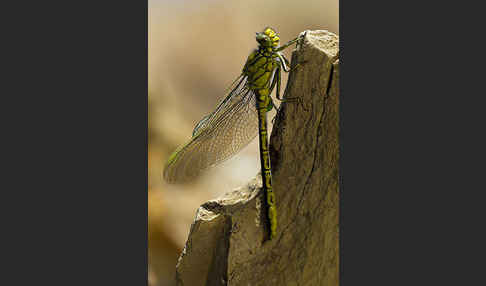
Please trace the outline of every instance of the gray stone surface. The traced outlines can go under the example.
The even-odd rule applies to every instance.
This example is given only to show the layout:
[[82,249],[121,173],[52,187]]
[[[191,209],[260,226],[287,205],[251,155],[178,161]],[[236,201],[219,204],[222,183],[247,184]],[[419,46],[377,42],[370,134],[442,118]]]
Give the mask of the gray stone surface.
[[202,285],[339,285],[339,257],[338,248],[339,226],[339,188],[338,183],[339,135],[339,61],[338,57],[339,37],[327,31],[307,31],[305,39],[292,54],[292,66],[301,63],[290,74],[284,98],[301,98],[284,103],[275,121],[270,141],[273,185],[278,213],[277,237],[272,240],[268,239],[260,175],[243,187],[226,194],[222,197],[205,203],[199,208],[185,247],[177,265],[177,285],[193,286]]

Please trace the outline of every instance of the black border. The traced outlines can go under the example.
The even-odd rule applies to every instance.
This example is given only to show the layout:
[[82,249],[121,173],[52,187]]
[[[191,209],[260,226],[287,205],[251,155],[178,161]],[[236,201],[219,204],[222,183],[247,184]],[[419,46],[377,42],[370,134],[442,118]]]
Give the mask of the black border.
[[[9,172],[2,181],[9,184],[2,188],[5,192],[2,201],[3,218],[9,221],[2,229],[3,246],[7,246],[2,256],[7,266],[2,273],[2,285],[22,284],[33,285],[46,282],[50,285],[147,285],[147,54],[148,5],[146,1],[91,1],[53,3],[45,1],[41,3],[20,3],[19,7],[3,10],[13,18],[3,20],[10,24],[4,42],[8,50],[3,66],[6,71],[3,107],[7,107],[3,114],[12,132],[2,134],[11,145],[5,149],[11,158],[2,158]],[[15,197],[11,201],[6,195]]]
[[[481,263],[471,259],[471,255],[481,261],[484,253],[484,235],[477,232],[484,229],[483,199],[474,197],[485,188],[481,177],[484,155],[484,132],[484,104],[474,102],[483,97],[482,65],[484,56],[484,44],[479,44],[482,27],[477,21],[481,9],[467,9],[455,4],[420,2],[362,2],[340,1],[341,158],[340,162],[341,184],[340,241],[341,285],[463,285],[484,284],[484,276],[479,270]],[[477,160],[479,164],[471,164],[470,160]]]

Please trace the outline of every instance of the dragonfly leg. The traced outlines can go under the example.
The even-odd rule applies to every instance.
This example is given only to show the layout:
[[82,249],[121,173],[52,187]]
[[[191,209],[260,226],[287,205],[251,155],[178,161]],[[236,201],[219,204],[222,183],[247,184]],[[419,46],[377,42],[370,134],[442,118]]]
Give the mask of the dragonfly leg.
[[281,82],[281,69],[280,64],[279,64],[275,72],[275,75],[272,82],[272,90],[276,85],[276,98],[280,100],[281,100],[280,94]]
[[284,71],[286,72],[290,72],[291,70],[295,70],[299,67],[308,62],[307,60],[301,61],[297,63],[294,67],[290,67],[289,69],[290,64],[288,60],[284,55],[279,53],[278,56],[280,59],[280,63],[279,63]]
[[285,49],[291,45],[295,43],[299,44],[299,41],[304,39],[306,35],[307,31],[304,34],[292,40],[281,46],[274,51],[278,52],[281,51]]
[[271,85],[269,89],[269,95],[271,94],[276,85],[277,85],[277,98],[279,98],[279,94],[280,86],[279,87],[281,74],[280,67],[280,66],[281,65],[277,64],[277,68],[276,68],[274,77],[273,77]]
[[[294,100],[295,99],[299,100],[301,98],[288,98],[284,99],[280,97],[281,78],[281,72],[280,67],[278,67],[275,75],[274,80],[276,79],[276,98],[282,102],[289,102]],[[279,61],[279,65],[282,65],[282,67],[285,71],[285,67]],[[297,66],[292,69],[294,69],[298,66],[297,64]]]
[[[275,75],[272,82],[272,91],[275,86],[276,86],[276,98],[281,101],[282,101],[281,96],[280,98],[281,79],[281,67],[280,63],[279,63],[275,72]],[[280,108],[278,108],[273,104],[274,107],[276,111],[276,115],[272,118],[272,124],[274,124],[275,119],[277,116],[280,110]]]
[[309,111],[305,108],[304,102],[303,104],[302,98],[298,97],[292,97],[290,98],[285,98],[281,100],[282,104],[283,102],[287,103],[291,103],[295,102],[300,103],[300,104],[305,111]]
[[275,107],[276,111],[276,114],[274,116],[271,121],[273,126],[274,123],[275,125],[275,121],[280,111],[280,108]]
[[302,41],[298,41],[296,45],[296,48],[300,47],[298,46],[303,44],[302,43],[302,42],[306,36],[307,31],[305,31],[304,34],[299,37],[299,39]]
[[[289,98],[285,98],[285,99],[280,96],[281,80],[281,68],[282,70],[283,68],[285,72],[286,67],[284,61],[280,60],[282,61],[278,61],[278,66],[273,80],[271,85],[271,89],[272,91],[275,85],[276,87],[276,98],[282,102],[293,102],[297,101],[298,102],[303,106],[304,110],[306,110],[303,103],[301,98],[299,97]],[[288,71],[293,70],[300,66],[303,66],[299,62],[296,66],[288,70]],[[277,114],[280,110],[280,108],[276,108]],[[272,120],[272,124],[274,122],[275,118],[275,116]],[[301,63],[303,64],[308,61],[305,61]],[[271,110],[270,108],[268,111]]]
[[277,53],[277,55],[279,59],[278,64],[285,72],[289,72],[290,70],[290,69],[287,65],[289,62],[282,53]]
[[286,56],[282,54],[282,58],[283,58],[287,66],[290,66],[290,61],[285,57]]
[[289,71],[297,70],[298,68],[303,66],[303,65],[309,61],[306,60],[298,62],[295,66],[290,68]]
[[298,62],[295,66],[290,68],[291,71],[303,66],[306,62],[309,62],[307,61],[300,61],[302,62]]
[[281,46],[274,51],[277,51],[278,52],[283,50],[290,46],[291,45],[299,41],[300,37],[298,37],[294,39]]

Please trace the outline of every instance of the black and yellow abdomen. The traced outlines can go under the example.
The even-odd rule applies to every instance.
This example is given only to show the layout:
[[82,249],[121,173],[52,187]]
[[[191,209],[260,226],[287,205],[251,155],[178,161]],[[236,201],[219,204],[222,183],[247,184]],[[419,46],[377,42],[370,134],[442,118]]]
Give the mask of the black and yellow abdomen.
[[260,157],[263,188],[265,195],[270,232],[270,240],[276,236],[277,222],[277,212],[275,202],[275,197],[272,186],[271,164],[270,160],[268,144],[268,132],[266,114],[272,106],[268,106],[271,104],[270,92],[271,94],[271,82],[273,81],[274,73],[278,65],[276,53],[270,48],[260,46],[258,50],[253,51],[248,58],[243,71],[248,77],[249,88],[255,91],[256,99],[256,107],[258,112],[259,132],[259,137]]

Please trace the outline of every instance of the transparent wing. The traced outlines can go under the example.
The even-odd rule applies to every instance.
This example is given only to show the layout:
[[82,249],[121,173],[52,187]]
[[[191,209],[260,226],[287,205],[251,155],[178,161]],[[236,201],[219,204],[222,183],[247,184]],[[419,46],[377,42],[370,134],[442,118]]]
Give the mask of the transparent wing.
[[191,141],[182,146],[171,155],[164,171],[164,177],[167,182],[174,183],[185,182],[199,175],[202,171],[223,161],[230,158],[253,140],[258,135],[258,114],[256,110],[256,100],[254,92],[248,88],[247,77],[241,76],[235,83],[232,90],[228,95],[218,106],[213,113],[203,118],[195,127]]

